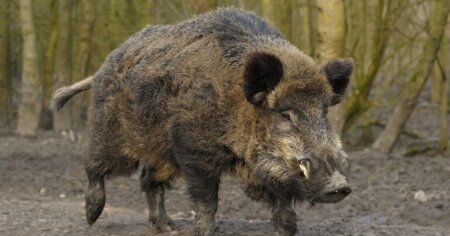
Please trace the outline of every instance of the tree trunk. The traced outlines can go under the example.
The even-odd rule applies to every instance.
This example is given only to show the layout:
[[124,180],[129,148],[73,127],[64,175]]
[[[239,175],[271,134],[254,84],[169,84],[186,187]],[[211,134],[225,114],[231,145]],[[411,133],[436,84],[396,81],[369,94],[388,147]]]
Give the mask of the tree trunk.
[[[92,41],[93,36],[94,32],[96,9],[96,2],[89,0],[81,0],[81,12],[83,12],[80,22],[78,32],[79,36],[76,49],[74,52],[75,56],[72,73],[72,78],[74,82],[82,79],[89,75],[88,68],[90,61]],[[87,118],[87,94],[81,94],[81,97],[73,101],[73,128],[77,131],[81,131],[84,127],[85,122]]]
[[53,29],[51,33],[46,51],[44,57],[45,62],[44,69],[44,100],[46,104],[50,101],[51,96],[52,92],[52,87],[54,67],[54,53],[55,53],[57,33],[56,29]]
[[441,82],[440,93],[440,97],[438,100],[440,118],[439,116],[440,123],[439,132],[440,130],[438,149],[444,151],[448,149],[448,125],[447,120],[448,104],[448,88],[450,84],[448,79],[449,71],[449,42],[450,42],[449,38],[448,31],[444,33],[442,46],[440,54],[439,60],[437,64],[441,75],[439,78]]
[[273,1],[269,0],[265,0],[261,2],[263,3],[262,10],[263,16],[268,17],[273,24],[283,33],[287,40],[291,40],[291,0],[279,0]]
[[430,101],[431,103],[435,104],[435,105],[440,103],[440,94],[442,85],[442,80],[440,70],[437,64],[435,64],[432,69],[431,74],[431,82]]
[[[107,18],[108,48],[108,53],[115,49],[123,40],[129,36],[126,27],[122,24],[124,20],[123,11],[125,7],[125,1],[119,0],[110,0],[108,6],[107,12],[108,16]],[[105,39],[100,39],[103,40]]]
[[291,17],[291,43],[292,43],[301,50],[307,53],[307,49],[305,44],[307,37],[305,33],[305,25],[306,27],[305,20],[307,15],[303,13],[306,5],[302,5],[299,0],[293,0],[292,2]]
[[389,1],[379,0],[378,2],[375,25],[375,32],[374,32],[369,66],[366,73],[355,81],[355,85],[351,88],[349,97],[345,104],[345,111],[342,132],[344,133],[349,130],[349,129],[362,114],[369,109],[370,105],[368,100],[373,82],[375,79],[381,66],[386,47],[393,28],[395,16],[400,8],[401,4],[401,1]]
[[447,150],[448,146],[448,125],[447,121],[448,103],[448,88],[449,84],[448,79],[445,75],[443,78],[441,89],[440,108],[439,107],[440,115],[440,133],[438,147],[439,149],[444,151]]
[[302,43],[301,40],[302,38],[299,32],[301,32],[301,25],[297,23],[301,22],[300,13],[300,5],[298,1],[299,0],[292,0],[291,3],[290,15],[291,15],[289,24],[291,25],[290,30],[290,42],[294,45],[299,48]]
[[51,97],[52,92],[53,76],[54,63],[55,63],[54,59],[54,55],[56,46],[57,36],[57,13],[58,15],[57,6],[57,1],[53,0],[50,4],[50,17],[48,27],[50,27],[49,33],[45,47],[43,57],[43,84],[44,100],[44,104],[48,104]]
[[428,36],[423,49],[423,53],[416,68],[407,81],[405,94],[396,107],[394,113],[389,120],[388,124],[373,145],[373,148],[387,153],[391,151],[395,144],[402,130],[414,109],[417,103],[418,98],[429,75],[438,53],[441,43],[444,30],[447,23],[447,17],[450,9],[448,0],[437,0],[432,2],[432,9],[429,15],[428,22],[429,31],[427,35]]
[[10,55],[9,46],[9,33],[8,27],[9,25],[8,20],[9,22],[10,1],[7,1],[0,6],[0,127],[8,127],[8,129],[10,125],[11,109],[11,97],[10,90],[11,92],[10,80],[11,82],[9,68],[10,64],[9,53]]
[[[111,51],[109,51],[109,44],[105,42],[105,39],[109,38],[109,25],[108,19],[109,5],[106,0],[100,0],[95,2],[98,8],[103,10],[99,10],[96,15],[96,20],[95,29],[92,42],[91,62],[89,66],[89,70],[95,71],[104,61],[106,57]],[[142,18],[140,17],[143,22],[140,24],[144,24],[157,23],[155,22],[149,22],[150,17],[149,15],[151,14],[150,9],[147,5],[143,4],[140,10]]]
[[[57,4],[56,0],[54,0],[50,3],[51,21],[49,27],[51,28],[47,43],[43,60],[43,88],[44,106],[49,104],[52,92],[53,86],[53,80],[54,62],[55,64],[54,58],[57,36]],[[41,115],[40,128],[49,130],[53,128],[53,113],[51,110],[44,108]]]
[[[63,86],[65,86],[71,83],[71,14],[72,0],[66,0],[64,1],[58,1],[58,11],[57,34],[57,42],[55,56],[55,61],[53,83],[53,89],[55,90]],[[71,106],[69,105],[62,110],[54,114],[54,129],[58,131],[67,130],[71,130],[71,116],[72,118],[71,110]]]
[[308,38],[309,44],[309,49],[310,49],[309,53],[312,57],[316,55],[315,51],[316,45],[316,13],[314,5],[314,0],[306,0],[307,2],[307,10],[308,24],[309,40]]
[[317,46],[316,56],[321,62],[325,62],[334,59],[343,57],[344,54],[346,34],[345,25],[345,19],[344,4],[343,0],[316,0],[317,14],[317,35],[318,35],[316,39],[318,43]]
[[[317,14],[317,43],[318,41],[316,56],[321,63],[335,59],[340,58],[344,56],[345,44],[346,37],[345,20],[344,4],[343,0],[316,0]],[[342,106],[343,105],[339,104],[331,108],[330,108],[328,117],[332,126],[336,129],[336,130],[339,135],[343,123]]]
[[22,73],[21,96],[21,101],[19,106],[17,130],[18,134],[25,136],[35,136],[37,131],[42,103],[42,83],[40,77],[38,62],[38,57],[36,37],[31,0],[20,0],[20,13],[21,27],[23,38],[23,66]]

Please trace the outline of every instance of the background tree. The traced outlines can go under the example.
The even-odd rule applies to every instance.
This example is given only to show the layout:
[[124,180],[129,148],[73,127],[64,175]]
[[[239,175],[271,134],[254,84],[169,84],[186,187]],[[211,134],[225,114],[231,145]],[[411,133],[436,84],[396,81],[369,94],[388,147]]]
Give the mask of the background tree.
[[338,58],[342,58],[344,54],[346,35],[345,21],[344,2],[341,0],[316,0],[317,14],[317,35],[316,39],[317,43],[316,52],[316,57],[322,62]]
[[[94,30],[96,17],[96,1],[84,0],[79,1],[80,6],[80,12],[82,12],[76,32],[77,36],[73,52],[74,58],[72,73],[72,78],[73,82],[81,80],[92,73],[88,70],[91,58],[92,40],[94,34]],[[87,94],[82,94],[82,98],[73,101],[73,128],[78,131],[83,130],[85,122],[87,118],[87,104],[88,98]]]
[[[346,34],[345,19],[344,4],[343,0],[316,0],[317,14],[317,47],[315,56],[319,61],[321,63],[335,59],[344,57]],[[342,105],[338,104],[330,109],[329,116],[330,121],[333,126],[339,134],[342,126]]]
[[[366,70],[364,66],[360,68],[365,72],[359,74],[352,84],[353,85],[349,92],[349,97],[345,104],[344,119],[342,126],[342,131],[346,132],[355,121],[366,111],[370,108],[371,104],[368,100],[373,82],[374,82],[382,64],[382,60],[390,37],[394,26],[393,23],[395,19],[398,15],[401,4],[401,1],[392,1],[378,0],[376,10],[373,40],[371,44],[370,55],[370,59],[367,70]],[[365,43],[365,38],[363,39],[359,39],[361,43]],[[367,35],[363,34],[364,38]],[[360,57],[357,59],[364,59]]]
[[20,0],[20,16],[23,39],[23,66],[22,73],[21,100],[19,108],[17,130],[18,134],[25,136],[35,136],[37,131],[40,114],[42,103],[42,84],[40,76],[38,61],[38,54],[35,29],[32,8],[31,0]]
[[[56,48],[54,60],[53,88],[53,90],[69,84],[71,83],[71,64],[72,60],[71,45],[71,38],[72,0],[67,0],[65,1],[57,1],[58,10],[57,33]],[[72,130],[71,122],[72,118],[71,105],[60,112],[54,114],[54,129],[58,131],[65,130]]]
[[292,7],[291,4],[291,0],[281,0],[275,1],[267,0],[263,0],[262,3],[261,10],[262,15],[266,17],[272,21],[274,25],[278,26],[279,30],[284,34],[287,39],[290,39],[291,35],[291,11]]
[[404,89],[405,89],[405,93],[401,98],[395,109],[394,113],[390,118],[386,127],[373,145],[374,148],[384,152],[390,152],[397,140],[401,131],[412,113],[417,103],[418,98],[429,75],[436,58],[437,53],[439,50],[447,22],[447,17],[450,9],[448,0],[437,0],[432,2],[432,9],[428,20],[427,29],[427,40],[423,47],[423,52],[418,65],[406,82]]
[[58,5],[56,0],[52,0],[49,7],[50,15],[49,25],[50,31],[44,53],[44,70],[43,74],[44,78],[44,100],[46,104],[48,103],[50,98],[51,98],[53,78],[54,58],[58,33],[57,28],[57,24],[58,12],[57,5]]
[[[44,105],[48,103],[52,90],[54,59],[54,54],[56,46],[57,34],[57,0],[42,0],[38,1],[33,1],[33,9],[35,26],[37,41],[37,45],[39,53],[40,72],[43,83],[44,99]],[[51,124],[45,124],[46,128],[51,128]],[[47,109],[42,109],[46,114]],[[48,119],[46,116],[44,119]]]
[[448,26],[446,32],[444,32],[443,47],[440,54],[439,65],[441,77],[440,101],[439,105],[440,123],[440,134],[438,148],[443,151],[448,149],[449,145],[448,140],[448,125],[447,116],[449,109],[449,90],[450,84],[448,76],[450,72],[449,66],[450,64],[449,56],[450,50],[449,42],[450,44]]
[[0,123],[0,127],[9,127],[10,123],[11,113],[11,82],[9,66],[11,62],[9,59],[10,50],[9,45],[9,24],[10,0],[0,5],[0,115]]

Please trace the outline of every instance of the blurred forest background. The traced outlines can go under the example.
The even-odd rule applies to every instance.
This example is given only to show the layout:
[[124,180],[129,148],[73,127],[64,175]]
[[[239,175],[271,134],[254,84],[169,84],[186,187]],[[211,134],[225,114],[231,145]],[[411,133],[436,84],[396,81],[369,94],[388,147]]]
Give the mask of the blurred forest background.
[[285,38],[321,63],[333,58],[350,57],[355,60],[355,68],[347,95],[343,102],[330,112],[331,122],[347,143],[370,146],[385,152],[391,151],[400,135],[420,137],[419,133],[404,128],[419,100],[419,96],[426,90],[426,100],[435,112],[423,122],[437,124],[432,127],[439,130],[439,137],[433,148],[444,151],[448,146],[449,82],[447,78],[450,72],[448,15],[450,8],[449,0],[230,0],[1,0],[0,9],[0,127],[25,136],[35,136],[38,129],[51,129],[68,134],[74,139],[78,139],[86,124],[88,97],[87,93],[79,95],[56,115],[46,108],[53,91],[62,86],[71,84],[93,74],[99,67],[109,53],[128,37],[148,24],[172,24],[219,7],[232,6],[253,11],[267,19],[284,33]]

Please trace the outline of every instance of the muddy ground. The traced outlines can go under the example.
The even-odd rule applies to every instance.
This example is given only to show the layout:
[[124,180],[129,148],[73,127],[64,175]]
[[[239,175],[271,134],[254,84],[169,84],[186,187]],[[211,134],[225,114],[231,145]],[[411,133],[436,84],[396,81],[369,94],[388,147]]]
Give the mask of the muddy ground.
[[[69,141],[54,133],[42,132],[37,139],[19,138],[3,132],[0,136],[0,235],[152,235],[148,230],[146,219],[147,211],[143,193],[139,189],[138,173],[128,178],[122,177],[107,181],[107,205],[100,219],[92,227],[86,224],[84,214],[84,190],[86,186],[86,179],[81,159],[82,151],[78,144]],[[392,155],[388,156],[380,154],[368,149],[356,149],[349,152],[352,162],[352,175],[350,176],[353,192],[348,198],[337,204],[312,206],[308,203],[299,203],[295,206],[298,214],[299,235],[450,235],[450,158],[448,154],[431,151],[411,156],[402,155],[413,146],[419,148],[427,145],[437,137],[437,132],[426,118],[430,109],[426,106],[419,105],[415,117],[407,126],[427,137],[419,139],[411,139],[403,136],[399,146]],[[244,184],[232,177],[224,177],[220,189],[220,200],[217,218],[222,235],[274,235],[269,221],[270,213],[266,206],[248,199],[243,192]],[[169,213],[179,227],[179,231],[159,235],[187,235],[192,227],[193,212],[188,198],[184,181],[178,179],[167,193],[166,205]]]

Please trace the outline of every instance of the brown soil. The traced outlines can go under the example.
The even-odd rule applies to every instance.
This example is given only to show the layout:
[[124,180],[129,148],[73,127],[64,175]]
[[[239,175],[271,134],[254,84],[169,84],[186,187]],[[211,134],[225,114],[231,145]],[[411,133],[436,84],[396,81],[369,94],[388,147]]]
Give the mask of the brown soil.
[[[88,226],[84,217],[84,197],[83,193],[87,183],[81,159],[82,152],[78,144],[69,142],[54,133],[41,133],[38,139],[26,139],[4,134],[0,136],[0,235],[151,235],[146,220],[146,206],[143,193],[139,189],[138,175],[107,180],[107,205],[101,217],[93,226]],[[367,149],[349,152],[352,162],[352,174],[350,178],[354,193],[338,204],[312,206],[308,203],[298,203],[296,209],[298,216],[299,235],[450,235],[450,159],[447,154],[424,153],[411,157],[400,155],[410,144],[421,145],[419,140],[404,140],[393,156],[386,156]],[[223,235],[274,235],[269,221],[270,213],[265,205],[249,200],[243,192],[244,185],[236,178],[224,177],[221,184],[219,209],[217,215],[218,224]],[[191,230],[193,214],[183,181],[178,179],[167,193],[167,208],[170,215],[181,229],[177,232],[168,233],[159,235],[185,235]],[[413,120],[411,124],[423,127],[423,122]]]

